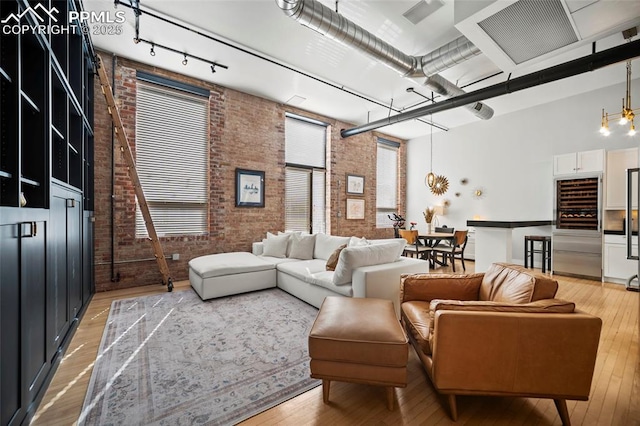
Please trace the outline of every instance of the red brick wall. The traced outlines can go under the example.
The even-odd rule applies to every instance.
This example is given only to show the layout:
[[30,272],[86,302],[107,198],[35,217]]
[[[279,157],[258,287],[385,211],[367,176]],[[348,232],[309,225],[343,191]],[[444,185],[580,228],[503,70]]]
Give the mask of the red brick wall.
[[[286,111],[331,123],[329,171],[330,180],[331,210],[328,219],[332,234],[364,236],[368,238],[384,238],[393,236],[393,229],[375,229],[376,170],[376,133],[371,132],[345,139],[340,138],[340,130],[353,125],[250,95],[122,58],[116,58],[115,96],[130,144],[135,153],[136,70],[149,72],[210,90],[210,186],[209,235],[160,238],[166,257],[178,252],[180,260],[167,260],[173,280],[188,280],[188,260],[201,255],[234,251],[250,251],[252,242],[261,240],[267,231],[275,232],[284,228],[284,123]],[[135,200],[133,187],[119,149],[112,150],[111,122],[99,84],[96,79],[95,96],[95,209],[96,290],[100,291],[160,283],[162,279],[149,240],[135,238]],[[265,208],[235,207],[235,168],[265,170]],[[365,199],[366,217],[362,220],[346,220],[346,198],[345,181],[347,173],[365,176],[365,195],[357,197]],[[406,180],[405,163],[406,149],[404,141],[384,135],[388,139],[400,142],[400,211],[404,213]],[[111,267],[112,221],[111,198],[112,160],[115,154],[114,216],[114,276],[119,273],[119,281],[112,281]],[[110,54],[102,53],[105,69],[111,79],[112,60]]]

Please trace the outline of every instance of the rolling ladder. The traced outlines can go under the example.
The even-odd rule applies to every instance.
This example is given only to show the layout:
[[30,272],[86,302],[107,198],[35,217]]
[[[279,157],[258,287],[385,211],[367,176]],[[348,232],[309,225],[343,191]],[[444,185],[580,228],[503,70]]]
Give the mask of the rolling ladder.
[[135,192],[138,202],[153,249],[155,258],[162,276],[163,285],[167,285],[169,293],[173,290],[173,283],[162,247],[158,239],[157,235],[140,180],[136,169],[135,160],[129,144],[113,94],[101,57],[97,55],[98,71],[102,93],[104,94],[107,104],[109,113],[112,119],[118,141],[126,163],[130,178],[133,183]]

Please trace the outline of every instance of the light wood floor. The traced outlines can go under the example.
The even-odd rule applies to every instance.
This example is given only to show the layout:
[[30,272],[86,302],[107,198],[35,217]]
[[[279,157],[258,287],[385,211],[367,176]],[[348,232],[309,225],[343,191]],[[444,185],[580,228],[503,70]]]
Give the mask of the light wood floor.
[[[247,420],[243,425],[421,425],[561,425],[553,401],[530,398],[458,397],[459,420],[455,423],[449,418],[443,401],[434,391],[412,348],[409,363],[409,382],[406,388],[396,390],[397,405],[395,411],[387,411],[384,388],[337,382],[331,384],[330,404],[323,404],[321,387],[316,388]],[[560,285],[557,297],[575,302],[578,308],[603,318],[603,327],[589,402],[567,401],[572,425],[640,425],[640,386],[639,327],[640,293],[626,291],[621,285],[555,276]],[[79,416],[110,306],[113,300],[165,292],[164,286],[146,286],[138,288],[96,294],[91,302],[63,360],[32,422],[35,425],[73,425]],[[175,291],[191,291],[187,280],[176,284]],[[473,272],[473,262],[467,262],[467,272]],[[450,272],[450,268],[440,268],[433,272]]]

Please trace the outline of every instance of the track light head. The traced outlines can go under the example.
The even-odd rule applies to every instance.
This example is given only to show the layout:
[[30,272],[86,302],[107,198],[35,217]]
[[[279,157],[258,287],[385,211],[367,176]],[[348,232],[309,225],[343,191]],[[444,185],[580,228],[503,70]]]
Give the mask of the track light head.
[[186,52],[184,55],[184,60],[183,58],[182,64],[186,66],[188,62]]
[[152,44],[150,50],[150,54],[151,56],[155,56],[156,55],[155,50],[154,51],[155,46],[156,45]]
[[211,64],[211,71],[212,73],[216,73],[215,66],[215,64]]

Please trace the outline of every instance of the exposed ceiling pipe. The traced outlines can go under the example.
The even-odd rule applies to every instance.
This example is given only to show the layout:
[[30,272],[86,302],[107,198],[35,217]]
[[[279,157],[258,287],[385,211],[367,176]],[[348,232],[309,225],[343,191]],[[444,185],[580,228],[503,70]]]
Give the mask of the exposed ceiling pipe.
[[[427,85],[433,91],[443,96],[450,97],[466,92],[436,73],[479,54],[480,50],[464,37],[459,38],[437,50],[421,57],[408,55],[397,49],[346,18],[315,0],[275,0],[277,4],[286,15],[321,34],[364,53],[388,66],[405,77],[419,79],[421,84]],[[493,114],[493,110],[489,106],[478,103],[463,106],[482,119],[489,119]]]
[[640,39],[599,52],[542,70],[519,77],[481,89],[467,93],[433,104],[353,128],[341,130],[341,136],[344,138],[373,130],[389,125],[456,108],[471,102],[477,102],[487,99],[511,93],[595,70],[640,56]]

